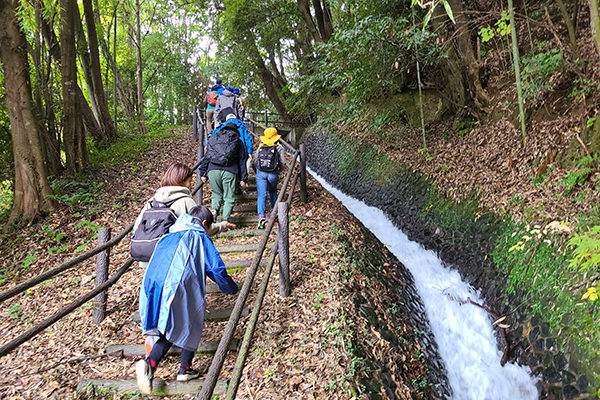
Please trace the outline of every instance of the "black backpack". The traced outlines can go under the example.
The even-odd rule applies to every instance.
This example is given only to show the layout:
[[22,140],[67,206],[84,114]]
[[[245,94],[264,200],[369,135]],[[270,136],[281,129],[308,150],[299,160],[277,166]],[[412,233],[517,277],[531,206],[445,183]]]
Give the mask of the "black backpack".
[[271,146],[262,145],[258,150],[257,159],[257,168],[262,171],[267,172],[273,172],[278,168],[279,164],[279,155],[276,146],[277,145]]
[[138,261],[148,262],[158,241],[164,234],[169,233],[169,228],[175,223],[177,216],[170,206],[180,198],[164,203],[151,199],[149,203],[151,207],[143,212],[141,221],[131,240],[131,258]]
[[221,166],[230,166],[238,162],[240,142],[239,133],[234,123],[233,127],[228,125],[213,135],[208,142],[206,155],[211,163]]

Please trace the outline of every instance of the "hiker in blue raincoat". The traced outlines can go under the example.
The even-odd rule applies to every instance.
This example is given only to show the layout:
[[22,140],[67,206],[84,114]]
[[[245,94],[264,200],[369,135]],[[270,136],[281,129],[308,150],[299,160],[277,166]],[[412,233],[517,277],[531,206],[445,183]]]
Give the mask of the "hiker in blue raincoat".
[[222,292],[232,295],[238,293],[238,287],[226,271],[225,265],[211,240],[206,233],[210,228],[214,218],[209,209],[204,206],[195,206],[186,214],[182,214],[170,229],[170,233],[163,236],[157,244],[145,272],[140,292],[139,308],[143,334],[159,337],[147,358],[136,363],[136,375],[139,388],[144,394],[152,393],[152,376],[158,364],[174,344],[181,348],[181,362],[177,380],[185,382],[198,377],[199,372],[191,368],[192,359],[199,345],[204,324],[205,300],[206,292],[205,281],[207,276],[217,283]]

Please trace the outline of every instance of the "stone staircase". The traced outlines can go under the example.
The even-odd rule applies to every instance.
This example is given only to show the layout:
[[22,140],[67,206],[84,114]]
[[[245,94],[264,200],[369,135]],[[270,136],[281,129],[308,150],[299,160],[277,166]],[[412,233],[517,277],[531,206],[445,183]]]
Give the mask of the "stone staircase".
[[[245,274],[246,269],[250,266],[264,230],[255,228],[259,220],[256,214],[256,206],[257,196],[255,183],[242,189],[243,194],[236,196],[236,201],[230,222],[236,224],[239,228],[218,235],[212,239],[226,265],[228,272],[241,287]],[[224,328],[224,321],[228,320],[236,297],[222,295],[216,284],[207,279],[207,307],[205,315],[205,330],[212,324],[216,324],[221,333]],[[172,374],[169,379],[154,379],[152,396],[174,396],[198,393],[204,381],[202,377],[188,382],[177,382]],[[83,391],[91,385],[99,389],[115,391],[118,395],[129,393],[134,395],[140,393],[137,386],[134,369],[132,367],[129,379],[87,379],[80,382],[77,387],[77,391]],[[140,359],[145,356],[145,344],[133,343],[111,344],[105,349],[105,353],[118,357],[107,357],[107,362],[119,362],[119,358]],[[194,366],[200,364],[209,365],[211,361],[199,362],[201,358],[211,357],[216,351],[219,341],[208,339],[202,341],[194,359]],[[224,380],[219,380],[214,391],[215,395],[224,394],[228,383]],[[230,353],[237,351],[239,340],[235,338],[229,346]],[[167,356],[173,356],[178,357],[179,349],[173,347]],[[132,318],[132,324],[139,324],[139,315],[136,311]],[[203,201],[205,205],[210,203],[209,194],[205,194]],[[277,231],[275,228],[270,235],[273,242],[276,237]],[[242,319],[249,314],[249,310],[245,308],[241,316]],[[223,297],[228,306],[223,308]],[[260,265],[266,265],[266,260],[262,260]],[[202,374],[206,374],[206,370],[201,370]],[[250,176],[252,183],[255,177]],[[142,339],[141,334],[138,340]]]

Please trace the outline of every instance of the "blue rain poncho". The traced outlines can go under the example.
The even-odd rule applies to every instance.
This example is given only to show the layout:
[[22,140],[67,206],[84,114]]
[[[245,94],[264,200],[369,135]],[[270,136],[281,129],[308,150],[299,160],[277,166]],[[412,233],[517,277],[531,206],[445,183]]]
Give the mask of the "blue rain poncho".
[[228,294],[236,294],[239,288],[226,271],[225,265],[211,240],[198,220],[187,214],[182,214],[170,229],[170,233],[163,236],[158,242],[144,274],[140,292],[139,308],[143,334],[156,336],[162,334],[173,344],[187,350],[196,351],[199,345],[204,324],[205,302],[206,291],[205,284],[206,276],[216,282],[221,290]]

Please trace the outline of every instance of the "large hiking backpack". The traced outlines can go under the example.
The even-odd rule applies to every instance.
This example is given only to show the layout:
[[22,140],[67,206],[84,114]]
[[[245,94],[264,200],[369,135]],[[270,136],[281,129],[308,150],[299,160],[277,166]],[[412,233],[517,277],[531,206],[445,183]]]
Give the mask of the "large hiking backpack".
[[228,126],[229,124],[213,135],[208,142],[206,155],[211,163],[221,166],[230,166],[234,164],[238,161],[239,153],[239,147],[241,143],[239,136],[239,133],[236,126]]
[[215,92],[209,92],[207,96],[207,104],[214,107],[215,105],[216,107],[216,103],[219,96],[219,94]]
[[257,168],[262,171],[267,172],[273,172],[278,168],[279,164],[279,157],[276,146],[277,145],[271,146],[262,145],[258,150],[257,159]]
[[169,228],[175,223],[177,216],[170,206],[179,199],[164,203],[151,198],[149,203],[150,207],[143,212],[141,221],[131,240],[131,256],[134,260],[139,261],[148,262],[159,239],[165,234],[169,232]]

